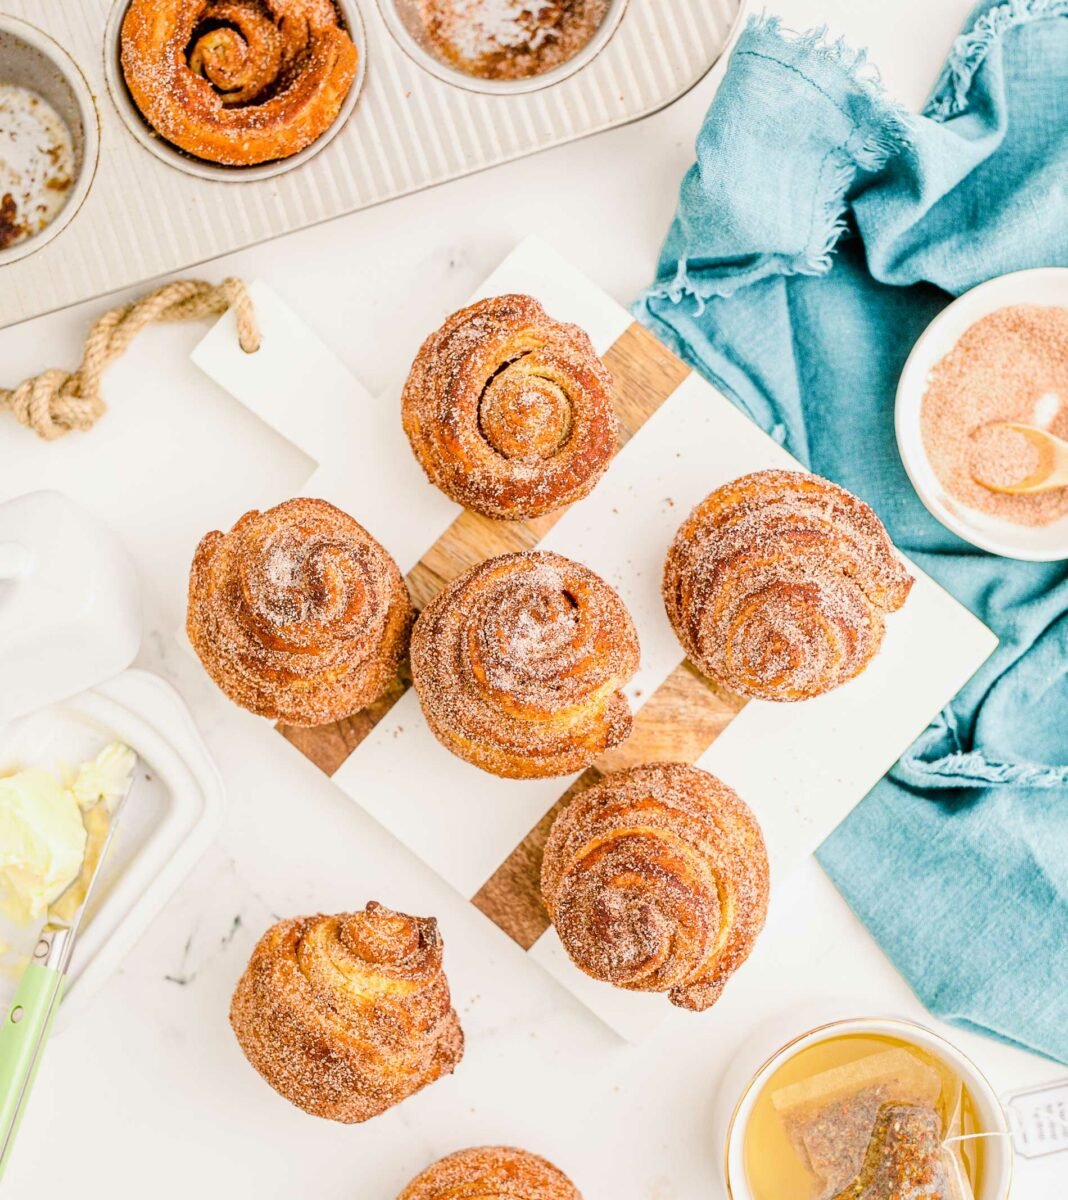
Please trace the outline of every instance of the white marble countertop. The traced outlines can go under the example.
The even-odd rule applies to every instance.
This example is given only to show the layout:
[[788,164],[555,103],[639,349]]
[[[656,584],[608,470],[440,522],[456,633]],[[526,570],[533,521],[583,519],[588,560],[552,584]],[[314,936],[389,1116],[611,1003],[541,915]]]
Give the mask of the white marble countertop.
[[[488,948],[483,919],[262,723],[228,705],[177,641],[185,572],[198,535],[297,490],[308,473],[301,456],[200,375],[186,359],[204,327],[149,330],[108,377],[109,416],[94,433],[47,446],[7,421],[0,423],[0,500],[43,485],[61,488],[110,521],[134,553],[146,596],[149,632],[139,661],[178,685],[219,763],[230,796],[223,831],[171,904],[80,1020],[49,1047],[3,1195],[166,1200],[184,1196],[391,1200],[411,1175],[436,1156],[462,1146],[501,1141],[528,1146],[560,1162],[592,1200],[713,1200],[722,1196],[710,1126],[718,1079],[737,1045],[766,1017],[807,1010],[831,997],[844,1012],[911,1016],[935,1025],[811,859],[784,886],[754,956],[710,1014],[672,1019],[643,1047],[626,1046],[520,953],[496,938]],[[647,281],[719,69],[689,96],[644,122],[234,255],[201,273],[266,278],[375,392],[401,375],[420,339],[528,232],[538,233],[624,303]],[[229,995],[255,940],[275,916],[352,908],[370,898],[440,919],[446,940],[446,965],[469,1045],[461,1071],[366,1126],[348,1128],[309,1118],[276,1097],[245,1064],[227,1025]],[[824,23],[869,49],[888,86],[908,103],[920,105],[971,0],[777,0],[773,7],[798,29]],[[4,382],[75,359],[85,327],[102,306],[92,303],[0,332]],[[987,1039],[946,1030],[1003,1092],[1066,1076],[1066,1069]],[[1050,1200],[1063,1195],[1063,1156],[1020,1164],[1014,1197]],[[342,279],[343,302],[324,310],[316,297],[325,276]],[[149,393],[132,382],[153,366],[158,383]]]

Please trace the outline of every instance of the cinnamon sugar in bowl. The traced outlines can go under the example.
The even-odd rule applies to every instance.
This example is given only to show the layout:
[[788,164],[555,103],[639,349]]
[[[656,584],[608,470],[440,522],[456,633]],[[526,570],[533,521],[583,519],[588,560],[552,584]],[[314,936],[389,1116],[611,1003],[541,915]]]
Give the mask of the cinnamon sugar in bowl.
[[997,483],[1013,482],[1027,473],[1027,450],[1021,441],[989,427],[996,421],[1015,421],[1041,427],[1063,437],[1068,433],[1068,268],[1037,268],[995,278],[959,296],[925,330],[910,353],[897,387],[896,433],[903,464],[922,502],[943,525],[978,547],[1011,558],[1045,562],[1068,558],[1068,489],[1029,495],[1003,495],[981,486],[975,475]]

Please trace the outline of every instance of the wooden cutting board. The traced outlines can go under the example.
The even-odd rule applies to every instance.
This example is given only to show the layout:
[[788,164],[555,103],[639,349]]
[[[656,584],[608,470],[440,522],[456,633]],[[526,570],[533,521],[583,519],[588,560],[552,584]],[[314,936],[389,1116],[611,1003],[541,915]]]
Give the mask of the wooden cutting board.
[[430,735],[405,672],[381,701],[337,725],[315,729],[280,728],[287,740],[609,1025],[628,1038],[642,1038],[668,1008],[664,998],[622,991],[586,978],[571,964],[549,923],[538,890],[541,856],[551,821],[569,799],[610,770],[658,759],[696,763],[733,787],[753,809],[765,832],[772,868],[772,898],[781,879],[836,827],[997,645],[992,633],[911,563],[917,581],[904,609],[890,617],[883,649],[859,679],[805,704],[747,703],[712,686],[687,665],[664,612],[658,586],[668,545],[690,508],[716,487],[752,470],[801,465],[587,279],[541,242],[528,238],[487,279],[475,297],[523,291],[539,299],[551,316],[583,325],[613,375],[622,446],[592,494],[562,512],[527,523],[498,523],[461,510],[427,484],[401,431],[399,395],[408,362],[398,364],[397,386],[378,398],[368,396],[329,349],[268,288],[252,287],[265,345],[255,356],[240,354],[227,316],[193,353],[198,365],[317,462],[317,470],[304,489],[352,513],[396,556],[419,608],[471,566],[492,555],[541,545],[587,564],[617,589],[635,619],[642,651],[639,671],[625,690],[636,715],[632,736],[578,777],[532,781],[499,780],[452,756]]
[[[680,664],[637,714],[632,734],[626,743],[606,753],[561,795],[559,799],[472,898],[477,907],[524,949],[529,949],[550,925],[538,886],[543,848],[553,820],[570,798],[595,783],[604,772],[655,760],[695,763],[742,707],[745,701],[716,687],[687,663]],[[406,577],[416,608],[421,610],[439,591],[476,564],[494,555],[532,549],[563,514],[558,512],[525,522],[500,522],[466,509]],[[688,376],[691,370],[645,329],[633,322],[602,356],[612,375],[621,448]],[[407,662],[394,687],[373,706],[339,723],[310,729],[278,725],[279,732],[326,774],[332,777],[412,684]]]

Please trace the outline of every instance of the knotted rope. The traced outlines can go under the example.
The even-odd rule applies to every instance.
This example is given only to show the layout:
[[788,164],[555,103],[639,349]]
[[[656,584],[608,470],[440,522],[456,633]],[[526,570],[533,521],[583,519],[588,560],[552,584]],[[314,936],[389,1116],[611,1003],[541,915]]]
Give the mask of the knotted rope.
[[232,307],[235,313],[240,345],[248,354],[257,351],[261,340],[253,306],[243,281],[229,277],[218,285],[196,280],[178,280],[165,285],[139,299],[105,313],[92,326],[87,337],[80,366],[72,373],[56,368],[46,370],[11,389],[0,388],[0,410],[9,409],[20,423],[48,441],[56,439],[73,430],[89,430],[106,409],[99,390],[105,369],[123,354],[141,329],[153,323],[184,321],[220,315]]

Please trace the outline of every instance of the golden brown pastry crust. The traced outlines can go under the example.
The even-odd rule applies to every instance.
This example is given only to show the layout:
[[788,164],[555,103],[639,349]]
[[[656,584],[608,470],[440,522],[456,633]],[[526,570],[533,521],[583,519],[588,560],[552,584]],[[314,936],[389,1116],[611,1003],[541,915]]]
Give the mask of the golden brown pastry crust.
[[132,0],[121,25],[121,60],[124,79],[136,106],[158,134],[195,157],[225,165],[246,166],[289,157],[311,144],[332,125],[355,79],[358,53],[351,39],[342,27],[333,0]]
[[438,1161],[424,1171],[405,1188],[398,1200],[582,1200],[580,1193],[561,1171],[544,1159],[525,1151],[508,1147],[484,1147],[460,1151]]
[[402,397],[403,423],[415,453],[430,480],[455,501],[489,517],[509,520],[531,518],[557,509],[587,495],[606,468],[618,445],[610,376],[583,329],[551,319],[537,301],[525,295],[505,295],[478,302],[453,314],[422,346],[412,366]]
[[376,700],[394,678],[405,651],[414,614],[405,582],[389,553],[351,517],[323,500],[304,498],[287,501],[263,513],[247,512],[228,533],[207,533],[197,548],[189,582],[187,632],[207,672],[232,700],[254,713],[295,725],[309,726],[338,721]]
[[455,1069],[463,1054],[463,1036],[442,967],[442,943],[435,921],[398,914],[372,901],[363,912],[282,920],[268,930],[256,947],[233,996],[229,1020],[248,1061],[279,1094],[312,1115],[346,1123],[362,1122],[383,1112]]
[[710,494],[680,527],[665,561],[663,592],[668,616],[688,656],[703,672],[741,695],[776,701],[800,701],[829,691],[859,674],[881,647],[885,615],[903,606],[912,584],[876,514],[857,497],[821,477],[799,471],[766,470],[739,478]]
[[768,863],[761,829],[751,811],[731,789],[707,772],[684,764],[654,763],[614,773],[575,798],[554,821],[545,849],[541,879],[542,892],[561,942],[576,965],[587,974],[626,989],[668,993],[672,1004],[692,1010],[705,1010],[718,999],[728,978],[749,955],[766,918],[769,883]]
[[565,775],[582,769],[606,749],[620,743],[630,732],[633,717],[621,689],[638,667],[638,637],[624,603],[608,584],[585,566],[550,552],[533,551],[495,557],[473,568],[438,595],[419,616],[411,641],[413,681],[429,726],[441,742],[455,754],[496,775],[513,779]]

